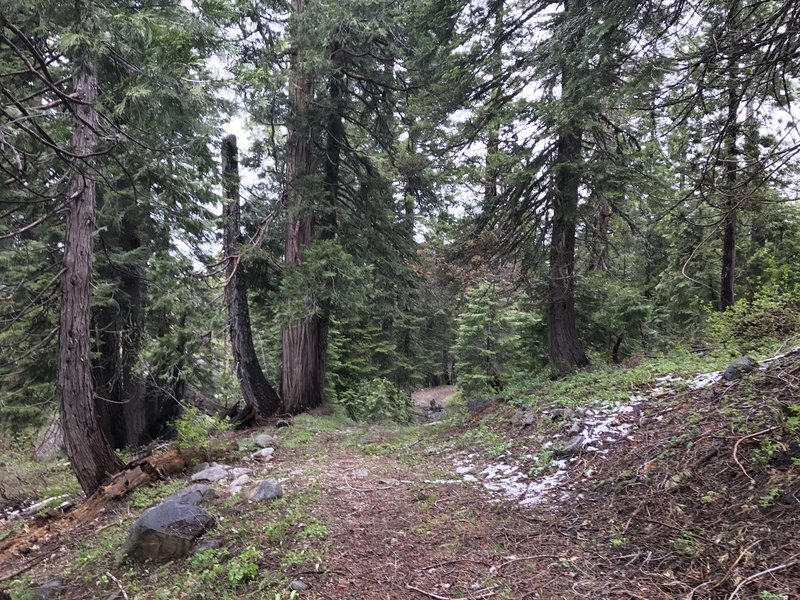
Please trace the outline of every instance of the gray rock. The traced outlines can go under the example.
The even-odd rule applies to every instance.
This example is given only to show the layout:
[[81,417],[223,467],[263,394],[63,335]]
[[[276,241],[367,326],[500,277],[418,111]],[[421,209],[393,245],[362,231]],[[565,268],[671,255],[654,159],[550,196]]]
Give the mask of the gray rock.
[[281,497],[283,493],[281,485],[278,481],[270,479],[263,480],[252,490],[248,493],[248,499],[252,502],[258,502],[276,499]]
[[554,454],[561,456],[569,456],[578,453],[583,447],[586,441],[586,437],[580,434],[571,438],[564,447],[555,451]]
[[254,437],[255,443],[262,447],[274,446],[277,440],[271,436],[267,434],[260,434]]
[[227,477],[229,473],[229,468],[224,465],[214,465],[216,466],[211,466],[203,470],[192,475],[191,480],[194,481],[206,481],[217,482]]
[[292,580],[287,586],[287,591],[304,591],[308,590],[310,586],[306,583],[302,581],[298,580]]
[[163,502],[172,502],[180,504],[195,505],[202,504],[205,500],[209,500],[216,497],[216,492],[212,486],[205,484],[193,484],[184,489],[174,493],[165,498]]
[[215,524],[215,518],[200,507],[172,502],[164,502],[145,511],[134,523],[124,548],[124,553],[137,560],[163,562],[188,555],[193,542]]
[[232,477],[237,478],[241,477],[243,475],[250,475],[253,473],[253,469],[244,468],[238,467],[240,468],[235,468],[231,469],[230,473]]
[[567,407],[561,407],[559,408],[554,408],[547,411],[548,416],[552,419],[556,419],[563,418],[563,419],[572,418],[576,416],[576,412],[572,409]]
[[63,589],[63,582],[59,579],[54,579],[44,583],[37,587],[36,587],[34,592],[36,600],[43,600],[57,597]]
[[210,467],[215,465],[216,463],[203,462],[193,467],[192,472],[194,474],[202,471],[209,468]]
[[263,448],[251,454],[249,458],[256,460],[270,460],[275,450],[271,447],[266,447],[268,448]]
[[237,485],[240,489],[251,481],[250,475],[244,474],[236,478],[230,485],[231,489],[232,488]]
[[731,381],[741,379],[744,375],[753,371],[758,365],[757,361],[748,356],[743,356],[735,362],[728,366],[722,376],[724,380]]
[[520,410],[517,410],[512,416],[512,425],[518,426],[525,427],[532,425],[535,421],[535,416],[532,412]]

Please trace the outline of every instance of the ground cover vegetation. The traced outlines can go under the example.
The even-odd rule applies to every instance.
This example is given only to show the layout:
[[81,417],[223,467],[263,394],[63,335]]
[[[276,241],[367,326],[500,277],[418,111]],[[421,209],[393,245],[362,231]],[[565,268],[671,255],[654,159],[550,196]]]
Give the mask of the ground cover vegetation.
[[[446,541],[437,505],[466,522],[481,511],[480,489],[431,482],[456,480],[452,453],[472,451],[495,461],[514,455],[529,478],[557,476],[571,439],[559,437],[579,412],[626,405],[638,393],[659,405],[631,408],[642,420],[627,459],[616,448],[607,468],[587,457],[594,487],[573,492],[575,516],[603,489],[614,495],[592,551],[606,562],[589,567],[586,540],[568,538],[576,558],[553,550],[553,564],[590,577],[606,595],[616,593],[599,574],[622,555],[641,570],[640,596],[673,591],[705,597],[754,593],[747,578],[779,565],[762,596],[789,594],[798,549],[764,529],[772,518],[794,527],[798,404],[792,356],[707,390],[687,384],[696,373],[722,370],[744,354],[759,361],[791,350],[800,333],[797,99],[800,44],[800,6],[789,1],[471,0],[237,2],[0,0],[0,508],[17,516],[0,538],[0,555],[15,556],[27,518],[58,518],[82,502],[85,516],[141,485],[118,522],[106,514],[102,539],[77,553],[86,559],[64,571],[71,581],[90,563],[96,588],[152,598],[185,589],[193,597],[291,597],[286,586],[307,570],[323,576],[327,592],[349,598],[390,589],[457,597],[471,576],[479,597],[517,597],[534,564],[499,557],[523,554],[508,537],[471,566],[453,563],[453,589],[436,587],[424,566],[451,559],[447,551],[374,585],[342,558],[338,498],[373,525],[397,551]],[[259,508],[276,530],[255,532],[247,512],[233,500],[219,500],[214,509],[237,533],[185,561],[187,571],[121,572],[113,555],[134,515],[163,498],[148,486],[203,459],[241,460],[241,430],[267,424],[277,428],[285,457],[274,460],[297,493]],[[517,506],[488,519],[505,530],[522,528],[526,518]],[[356,499],[399,493],[373,520]],[[413,508],[409,528],[395,530],[401,498]],[[356,527],[354,535],[374,547],[376,531]],[[469,571],[480,563],[494,568],[497,581]],[[22,594],[30,583],[16,568],[13,592]],[[464,525],[459,544],[487,534]],[[668,507],[656,525],[635,519]],[[662,398],[657,377],[673,376]],[[328,459],[312,446],[335,445]],[[647,552],[671,557],[651,565]],[[710,578],[716,560],[725,574]]]

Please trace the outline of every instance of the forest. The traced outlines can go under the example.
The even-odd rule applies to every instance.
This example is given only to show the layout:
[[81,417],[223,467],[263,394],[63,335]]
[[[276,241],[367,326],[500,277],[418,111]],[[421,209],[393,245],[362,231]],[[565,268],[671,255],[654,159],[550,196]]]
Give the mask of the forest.
[[[800,334],[800,134],[797,103],[800,79],[800,4],[792,0],[337,0],[0,0],[0,449],[6,462],[62,449],[82,493],[93,499],[138,459],[199,430],[229,432],[299,423],[301,414],[334,415],[355,427],[411,424],[423,413],[449,412],[445,396],[411,396],[444,386],[470,413],[492,403],[525,411],[523,397],[571,397],[588,406],[613,377],[628,378],[623,396],[667,373],[649,365],[683,361],[681,375],[720,368],[745,353],[761,359],[786,352]],[[765,435],[758,425],[787,433],[774,452],[798,445],[796,395],[780,401],[781,423],[749,421],[731,455]],[[461,424],[475,444],[493,444],[483,424]],[[732,577],[694,597],[715,597],[713,589],[739,594]],[[514,417],[525,428],[548,412],[543,407]],[[785,572],[797,570],[797,555],[787,551]]]

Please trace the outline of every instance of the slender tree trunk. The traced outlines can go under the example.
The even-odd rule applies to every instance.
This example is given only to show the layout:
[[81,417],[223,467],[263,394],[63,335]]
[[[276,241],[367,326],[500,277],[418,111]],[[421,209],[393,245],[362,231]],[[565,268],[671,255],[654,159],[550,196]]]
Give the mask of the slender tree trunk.
[[234,368],[246,405],[257,410],[261,416],[267,417],[275,413],[280,407],[280,400],[277,393],[266,378],[260,365],[253,343],[247,295],[247,284],[238,253],[241,240],[240,223],[238,154],[236,137],[232,135],[225,138],[222,143],[222,165],[224,194],[227,202],[224,208],[224,253],[226,261],[226,279],[225,294],[229,330],[234,361]]
[[[738,113],[740,100],[737,82],[738,72],[736,59],[731,58],[728,63],[728,106],[724,137],[725,153],[725,206],[719,310],[723,311],[734,304],[735,300],[734,288],[735,284],[737,228],[737,210],[738,206],[737,195],[738,150],[737,143],[739,130]],[[730,46],[729,52],[734,53],[735,36],[738,35],[736,25],[739,8],[738,0],[734,0],[730,6],[728,22]]]
[[[577,165],[582,157],[582,131],[576,117],[570,117],[558,133],[552,201],[553,218],[549,259],[548,298],[548,321],[547,325],[549,357],[556,369],[563,374],[589,364],[577,333],[574,298],[575,246],[576,224],[580,177]],[[583,33],[583,26],[573,23],[567,25],[574,29],[566,45],[565,63],[562,68],[562,102],[566,104],[569,111],[574,111],[572,104],[579,99],[573,68],[570,63],[575,60],[574,55],[577,44]],[[573,3],[565,3],[566,18],[570,21],[583,18],[585,11],[585,0],[577,0]]]
[[[82,489],[88,494],[94,492],[107,477],[119,471],[123,466],[103,434],[96,416],[93,393],[90,334],[91,310],[91,279],[93,260],[93,236],[95,224],[95,178],[90,159],[86,159],[81,165],[75,164],[68,187],[66,226],[62,275],[57,386],[62,427],[68,456]],[[84,59],[81,72],[75,77],[75,96],[78,101],[74,105],[74,128],[70,149],[74,155],[89,155],[94,151],[97,137],[98,119],[94,104],[97,98],[97,77],[90,60]]]
[[[289,269],[300,266],[302,262],[302,249],[311,243],[313,238],[313,214],[308,186],[312,169],[313,128],[310,123],[310,111],[313,98],[313,87],[311,77],[303,63],[303,58],[295,52],[289,82],[289,100],[290,112],[287,128],[286,187],[284,195],[288,215],[285,236],[285,263]],[[302,319],[296,319],[283,328],[282,408],[285,412],[296,413],[320,406],[324,401],[325,358],[327,351],[327,321],[317,315]],[[293,0],[294,15],[301,15],[305,8],[305,0]]]

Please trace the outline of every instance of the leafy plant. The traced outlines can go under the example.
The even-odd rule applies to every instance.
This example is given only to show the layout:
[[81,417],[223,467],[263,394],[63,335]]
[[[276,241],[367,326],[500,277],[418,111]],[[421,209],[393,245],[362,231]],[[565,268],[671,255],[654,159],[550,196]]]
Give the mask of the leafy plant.
[[236,557],[228,564],[228,581],[233,587],[237,587],[243,583],[254,579],[257,577],[259,569],[259,561],[263,558],[263,554],[253,546],[248,546]]
[[347,413],[353,420],[372,422],[386,420],[401,423],[408,423],[413,419],[414,413],[409,394],[401,390],[385,378],[377,378],[367,382],[363,383],[356,389],[351,389],[339,394],[338,403],[343,406]]
[[208,448],[212,436],[221,433],[230,429],[230,420],[205,414],[195,407],[187,406],[181,416],[172,423],[178,435],[178,446],[182,448],[188,448],[203,449]]

